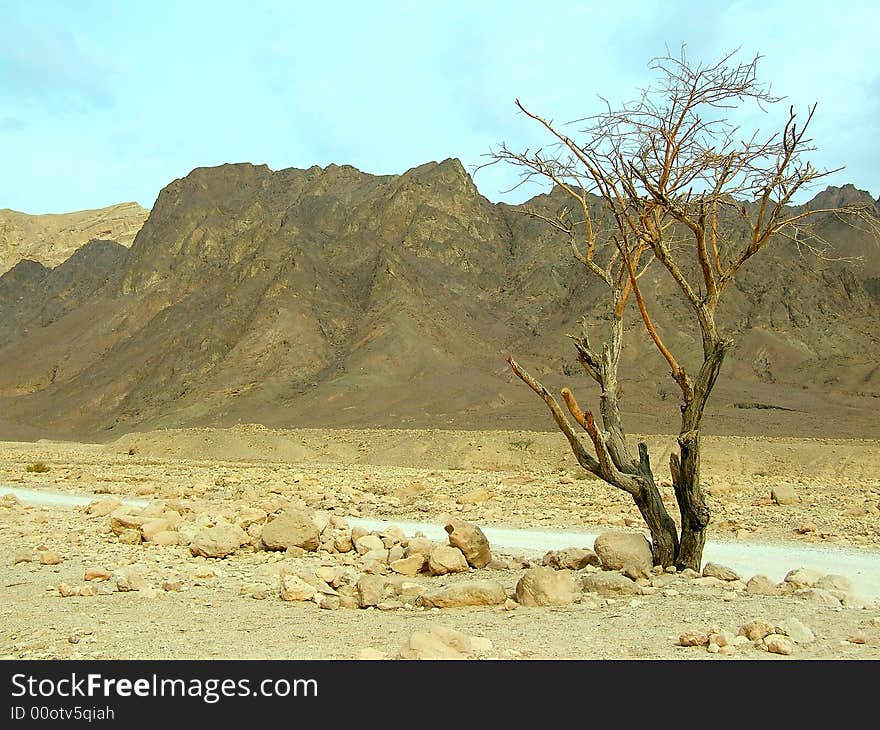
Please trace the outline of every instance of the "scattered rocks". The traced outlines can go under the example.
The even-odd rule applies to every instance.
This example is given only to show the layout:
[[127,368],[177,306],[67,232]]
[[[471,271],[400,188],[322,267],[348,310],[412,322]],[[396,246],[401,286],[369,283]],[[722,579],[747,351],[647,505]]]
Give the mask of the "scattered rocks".
[[572,547],[559,550],[552,550],[546,553],[542,559],[542,564],[557,570],[580,570],[588,566],[600,566],[600,561],[598,555],[592,550],[585,548],[577,548]]
[[84,581],[104,581],[109,580],[112,576],[111,572],[102,567],[93,567],[85,570],[84,577]]
[[431,551],[428,562],[430,571],[432,575],[442,575],[450,573],[466,572],[469,568],[468,563],[464,555],[460,549],[456,547],[445,545],[438,545]]
[[653,567],[653,556],[650,544],[643,535],[636,533],[614,532],[601,533],[596,539],[593,548],[605,570],[641,569],[647,575]]
[[568,571],[557,571],[549,567],[538,567],[528,569],[518,581],[515,588],[516,600],[523,606],[563,606],[573,603],[578,593],[574,579]]
[[725,566],[712,562],[707,562],[704,567],[702,573],[702,577],[712,577],[724,581],[732,581],[739,580],[740,576],[733,570]]
[[771,489],[771,500],[778,505],[791,505],[799,503],[800,499],[793,486],[789,485],[777,485]]
[[448,535],[450,545],[459,549],[463,554],[468,564],[475,568],[484,568],[491,560],[491,554],[489,542],[482,530],[476,525],[461,520],[451,519],[445,524],[444,528]]
[[770,653],[782,655],[791,655],[793,652],[793,646],[788,637],[780,634],[771,634],[763,638],[762,643]]
[[505,603],[507,596],[505,589],[500,583],[489,579],[481,579],[469,581],[463,581],[435,590],[431,590],[424,593],[418,598],[418,604],[426,607],[447,608],[453,608],[471,606],[478,606],[499,605]]
[[311,551],[318,549],[320,534],[311,514],[305,510],[290,510],[283,512],[265,525],[262,530],[261,537],[262,543],[267,550],[286,550],[291,547],[296,547]]

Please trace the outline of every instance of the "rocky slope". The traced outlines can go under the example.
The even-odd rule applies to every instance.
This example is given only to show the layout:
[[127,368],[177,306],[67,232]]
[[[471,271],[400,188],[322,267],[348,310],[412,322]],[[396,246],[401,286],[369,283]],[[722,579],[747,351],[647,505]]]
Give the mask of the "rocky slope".
[[[94,241],[53,270],[24,260],[0,279],[0,433],[14,439],[46,434],[104,439],[132,429],[255,422],[271,426],[550,427],[543,405],[508,372],[504,358],[511,352],[555,388],[568,378],[584,400],[592,395],[591,383],[574,361],[565,333],[574,331],[581,315],[596,320],[596,291],[558,237],[522,213],[529,207],[553,212],[563,200],[557,193],[540,196],[521,206],[495,205],[482,197],[457,159],[419,166],[399,176],[371,176],[349,166],[272,171],[266,166],[235,164],[199,169],[165,187],[130,249],[108,242]],[[864,261],[830,262],[801,255],[783,241],[743,269],[738,290],[730,292],[723,325],[738,341],[716,395],[713,427],[725,433],[748,429],[842,433],[877,429],[871,409],[880,393],[880,352],[877,242],[830,219],[824,225],[845,256],[864,255]],[[666,430],[675,426],[675,395],[660,358],[631,317],[624,403],[634,431]],[[699,348],[677,294],[659,268],[645,284],[659,329],[687,364]],[[847,186],[819,194],[837,199],[866,195]]]
[[48,267],[54,267],[66,260],[78,249],[90,240],[97,239],[113,240],[125,246],[130,246],[150,212],[134,202],[127,202],[100,209],[61,214],[30,215],[7,209],[0,210],[0,274],[5,273],[20,261],[26,259],[39,262]]

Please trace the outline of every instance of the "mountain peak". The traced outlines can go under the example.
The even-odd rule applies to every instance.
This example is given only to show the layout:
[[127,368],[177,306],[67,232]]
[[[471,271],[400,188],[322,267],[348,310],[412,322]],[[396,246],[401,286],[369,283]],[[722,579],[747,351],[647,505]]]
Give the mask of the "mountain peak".
[[877,203],[869,192],[856,188],[851,182],[840,186],[829,186],[823,191],[818,194],[804,206],[811,209],[843,207],[845,206],[865,204],[872,206]]

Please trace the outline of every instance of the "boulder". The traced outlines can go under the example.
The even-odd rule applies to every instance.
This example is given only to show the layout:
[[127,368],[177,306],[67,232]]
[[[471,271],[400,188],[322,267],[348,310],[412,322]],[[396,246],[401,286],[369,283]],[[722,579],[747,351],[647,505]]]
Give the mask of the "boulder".
[[428,538],[422,537],[413,537],[408,540],[405,552],[405,557],[409,557],[415,554],[420,554],[424,555],[426,559],[429,557],[435,545]]
[[833,574],[829,574],[821,577],[814,584],[816,588],[824,589],[834,592],[841,592],[847,594],[854,594],[854,587],[851,579],[845,576]]
[[588,566],[597,566],[601,564],[598,556],[594,551],[587,548],[577,548],[571,547],[560,550],[552,550],[543,555],[542,564],[557,570],[580,570]]
[[463,659],[491,652],[493,648],[492,642],[488,638],[470,636],[456,630],[441,626],[433,627],[428,631],[417,631],[412,634],[399,652],[399,657],[403,659]]
[[797,568],[788,572],[784,578],[784,582],[789,584],[796,589],[813,587],[824,575],[816,570],[805,568]]
[[813,642],[816,638],[812,630],[795,617],[789,617],[777,625],[774,631],[769,633],[783,634],[788,637],[796,644],[808,644]]
[[360,555],[364,555],[372,551],[386,549],[382,538],[377,535],[372,534],[368,534],[357,538],[354,542],[354,546],[356,550]]
[[756,575],[749,579],[746,585],[746,592],[753,595],[766,595],[770,596],[779,594],[779,590],[777,585],[770,577],[763,575]]
[[190,553],[194,556],[200,556],[210,558],[224,558],[233,553],[240,547],[248,543],[249,538],[246,532],[236,525],[222,523],[201,529],[193,538],[189,546]]
[[763,639],[763,643],[769,652],[782,655],[791,655],[793,652],[793,646],[788,637],[777,634],[770,634]]
[[620,573],[614,572],[602,572],[600,573],[589,573],[583,576],[581,583],[581,589],[585,592],[593,592],[602,595],[637,595],[641,594],[640,586]]
[[480,504],[488,501],[494,497],[494,493],[482,488],[477,489],[466,493],[459,496],[456,500],[457,503],[463,505],[471,505]]
[[498,582],[487,579],[476,580],[459,582],[433,591],[427,591],[418,598],[418,604],[426,607],[449,608],[472,606],[501,605],[506,601],[507,595],[503,586]]
[[429,559],[429,566],[430,572],[434,575],[442,575],[450,573],[466,572],[469,567],[466,558],[460,549],[456,547],[445,545],[437,545],[431,552]]
[[642,534],[621,532],[607,532],[599,535],[594,542],[594,549],[604,570],[621,570],[630,569],[641,570],[648,574],[653,566],[653,556],[650,544]]
[[740,576],[733,570],[725,566],[712,562],[707,562],[703,568],[702,577],[712,577],[724,581],[735,581],[740,579]]
[[85,509],[86,514],[96,517],[102,517],[110,514],[122,506],[122,501],[118,497],[112,496],[90,502]]
[[475,568],[485,567],[491,560],[491,554],[489,542],[482,530],[477,525],[456,519],[450,519],[443,528],[447,531],[450,545],[459,549],[463,553],[468,564]]
[[679,636],[679,645],[684,647],[707,646],[709,642],[709,637],[705,634],[701,634],[694,632],[685,632]]
[[312,514],[305,510],[291,510],[283,512],[263,527],[261,538],[263,545],[269,550],[285,550],[291,547],[296,547],[311,551],[316,550],[319,544],[319,531],[312,518]]
[[367,574],[361,574],[356,583],[358,601],[358,605],[362,608],[367,608],[372,606],[376,606],[383,601],[388,595],[386,580],[382,576]]
[[578,593],[577,587],[573,578],[568,571],[557,571],[549,567],[537,567],[526,570],[517,583],[515,589],[516,600],[523,606],[563,606],[573,603]]

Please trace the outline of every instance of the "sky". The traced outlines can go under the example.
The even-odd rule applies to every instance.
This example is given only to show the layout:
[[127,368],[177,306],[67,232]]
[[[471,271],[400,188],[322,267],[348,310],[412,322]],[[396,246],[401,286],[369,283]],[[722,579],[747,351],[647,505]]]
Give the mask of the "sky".
[[273,169],[347,163],[372,174],[396,174],[429,161],[459,157],[486,198],[517,203],[544,190],[537,183],[508,191],[518,181],[516,170],[506,165],[475,170],[502,141],[517,151],[547,140],[514,106],[515,99],[557,122],[568,122],[601,110],[601,96],[613,102],[627,101],[651,81],[650,59],[685,45],[689,59],[711,61],[737,48],[743,61],[760,52],[758,76],[786,101],[742,118],[768,131],[781,126],[790,103],[800,110],[819,102],[811,133],[818,150],[809,157],[818,168],[846,167],[820,185],[852,183],[878,197],[880,185],[880,65],[875,47],[880,5],[874,2],[722,2],[659,0],[620,1],[534,0],[317,2],[289,0],[201,1],[0,0],[0,206],[34,214],[90,209],[130,200],[150,208],[162,187],[198,167],[233,162],[265,163]]

